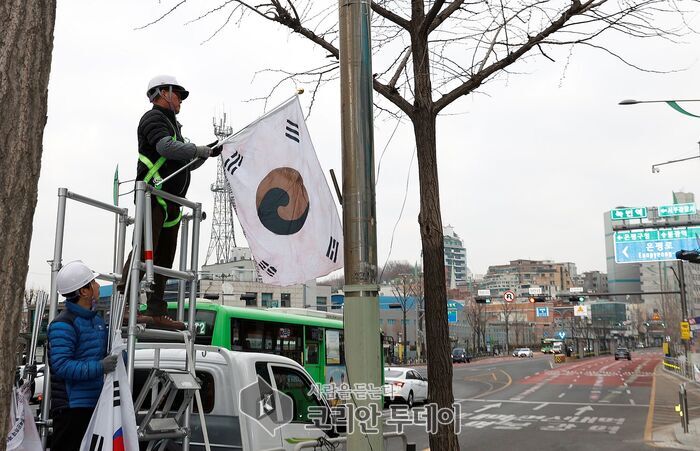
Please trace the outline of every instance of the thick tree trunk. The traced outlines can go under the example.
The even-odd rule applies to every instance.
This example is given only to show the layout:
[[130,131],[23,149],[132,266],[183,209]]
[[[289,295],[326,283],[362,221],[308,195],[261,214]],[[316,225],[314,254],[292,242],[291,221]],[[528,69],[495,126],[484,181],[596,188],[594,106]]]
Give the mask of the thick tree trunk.
[[[0,152],[4,158],[0,168],[0,288],[0,315],[3,325],[0,329],[0,416],[8,412],[14,377],[15,351],[21,316],[24,288],[28,268],[29,250],[41,162],[43,132],[46,121],[48,86],[53,40],[56,0],[10,0],[0,3],[0,102],[2,109],[0,124]],[[7,431],[7,419],[4,415],[0,420],[0,451],[5,451]]]
[[[427,351],[429,388],[429,398],[431,402],[436,403],[439,409],[451,409],[454,401],[452,387],[452,368],[447,311],[444,259],[444,248],[439,193],[439,188],[436,155],[436,137],[435,118],[431,113],[422,115],[418,113],[414,119],[414,128],[417,147],[420,184],[420,207],[419,220],[423,254],[423,260],[426,300],[425,306]],[[430,436],[430,449],[450,451],[460,449],[452,425],[443,425],[438,426],[438,433]]]

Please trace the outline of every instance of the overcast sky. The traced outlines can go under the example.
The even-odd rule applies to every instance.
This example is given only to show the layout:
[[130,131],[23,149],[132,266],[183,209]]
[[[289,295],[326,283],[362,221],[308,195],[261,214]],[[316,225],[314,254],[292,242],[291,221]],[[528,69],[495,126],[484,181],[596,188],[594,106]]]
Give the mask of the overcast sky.
[[[605,270],[603,212],[618,205],[647,206],[671,203],[671,191],[698,191],[699,160],[662,167],[659,174],[651,174],[651,164],[699,154],[700,120],[684,116],[661,104],[618,107],[619,99],[698,99],[700,38],[691,35],[685,45],[648,41],[610,41],[634,63],[659,70],[686,69],[659,75],[632,69],[607,54],[589,49],[557,48],[550,52],[556,63],[538,57],[516,64],[513,74],[491,81],[478,92],[455,103],[438,122],[438,155],[443,223],[452,225],[465,242],[469,267],[476,273],[484,273],[488,266],[520,258],[576,262],[579,270]],[[27,286],[48,288],[56,222],[57,189],[61,187],[111,203],[113,171],[118,164],[121,180],[134,179],[137,154],[136,128],[140,117],[149,107],[145,94],[148,79],[161,72],[175,75],[191,92],[179,116],[185,135],[197,144],[213,141],[212,117],[226,111],[235,130],[242,127],[263,113],[263,104],[246,100],[266,94],[277,78],[271,74],[255,77],[256,72],[268,68],[300,69],[324,62],[324,55],[302,38],[252,16],[240,26],[230,25],[208,43],[202,44],[222,19],[184,25],[196,12],[189,9],[140,32],[133,29],[153,19],[174,2],[143,0],[101,2],[77,0],[59,2],[49,92],[49,108]],[[385,118],[375,121],[376,163],[385,149],[377,186],[379,264],[387,260],[394,224],[398,221],[390,259],[420,260],[417,164],[408,169],[414,147],[410,125],[403,124],[389,143],[395,123]],[[79,258],[103,273],[111,270],[113,216],[70,202],[67,216],[64,262]],[[339,85],[331,83],[320,93],[307,123],[322,167],[340,174]],[[209,214],[214,202],[209,188],[217,172],[213,159],[195,172],[188,197],[201,203]],[[206,259],[211,220],[204,222],[199,261]],[[291,83],[280,89],[271,102],[276,104],[295,93]],[[399,219],[408,176],[408,193],[405,208]],[[683,104],[700,115],[700,103]],[[120,200],[133,211],[132,195]],[[300,100],[306,108],[311,98],[305,93]],[[246,243],[238,226],[238,245]],[[691,25],[700,25],[695,13]]]

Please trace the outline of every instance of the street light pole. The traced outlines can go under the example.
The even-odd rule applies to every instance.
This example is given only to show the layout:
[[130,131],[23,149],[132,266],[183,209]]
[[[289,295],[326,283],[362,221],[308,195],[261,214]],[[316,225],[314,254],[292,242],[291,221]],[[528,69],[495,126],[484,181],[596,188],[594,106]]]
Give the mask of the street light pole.
[[[370,18],[372,14],[370,0],[339,0],[339,55],[340,73],[342,168],[345,295],[344,318],[347,374],[354,408],[372,412],[382,412],[381,401],[361,393],[358,397],[352,392],[356,387],[381,388],[381,340],[379,332],[379,289],[377,277],[377,246],[373,132],[373,89]],[[384,448],[381,419],[373,430],[364,431],[366,425],[355,414],[352,425],[348,425],[347,449],[382,451]]]

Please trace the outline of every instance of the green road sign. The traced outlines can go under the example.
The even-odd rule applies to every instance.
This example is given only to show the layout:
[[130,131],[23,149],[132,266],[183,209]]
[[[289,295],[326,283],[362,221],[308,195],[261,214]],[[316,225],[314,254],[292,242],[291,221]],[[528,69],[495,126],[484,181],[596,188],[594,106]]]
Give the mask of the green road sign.
[[696,215],[696,208],[695,203],[685,203],[681,204],[677,204],[658,206],[658,213],[659,217],[670,217],[686,215]]
[[669,240],[690,238],[694,239],[700,235],[700,227],[679,227],[681,228],[649,229],[614,232],[615,242],[655,241],[660,240]]
[[647,217],[647,207],[634,207],[632,208],[623,208],[615,209],[611,210],[611,219],[616,220],[639,219]]

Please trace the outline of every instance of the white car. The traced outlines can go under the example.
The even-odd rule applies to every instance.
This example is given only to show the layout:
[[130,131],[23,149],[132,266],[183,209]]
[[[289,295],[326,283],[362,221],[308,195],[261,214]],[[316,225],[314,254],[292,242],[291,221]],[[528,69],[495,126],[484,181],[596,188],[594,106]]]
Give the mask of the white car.
[[384,390],[385,402],[397,401],[401,401],[407,404],[410,408],[417,402],[426,402],[428,395],[428,383],[427,379],[414,369],[410,368],[394,367],[387,367],[384,371],[385,381]]
[[531,358],[534,357],[533,351],[529,348],[517,348],[513,354],[513,356],[518,357],[527,357]]

